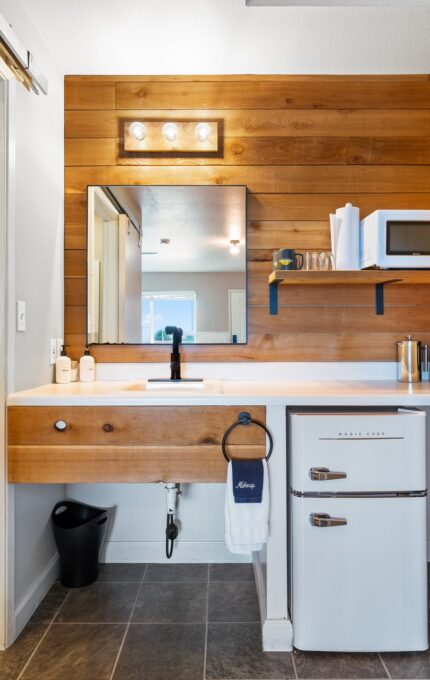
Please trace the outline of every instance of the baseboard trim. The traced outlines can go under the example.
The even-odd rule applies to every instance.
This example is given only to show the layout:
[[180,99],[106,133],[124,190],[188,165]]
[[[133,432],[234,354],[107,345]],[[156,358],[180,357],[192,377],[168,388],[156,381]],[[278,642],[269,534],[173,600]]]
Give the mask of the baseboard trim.
[[282,620],[265,620],[262,626],[263,648],[264,652],[292,651],[293,647],[293,632],[291,620],[284,619]]
[[261,561],[259,553],[255,552],[253,554],[253,566],[258,599],[261,623],[263,624],[267,616],[267,604],[266,581],[266,565]]
[[127,542],[111,541],[105,544],[101,559],[106,562],[143,563],[147,562],[156,563],[194,563],[198,562],[205,563],[250,563],[250,558],[245,555],[237,555],[229,552],[224,542],[179,542],[175,544],[171,560],[167,560],[165,553],[165,543],[161,541],[153,542],[149,541]]
[[39,573],[30,586],[21,600],[17,605],[15,609],[15,639],[18,637],[41,602],[54,582],[58,578],[59,568],[59,563],[58,554],[54,554],[45,566]]
[[260,558],[260,553],[253,553],[253,564],[257,591],[262,629],[262,644],[264,652],[292,651],[293,647],[293,633],[292,624],[289,619],[267,619],[266,564]]

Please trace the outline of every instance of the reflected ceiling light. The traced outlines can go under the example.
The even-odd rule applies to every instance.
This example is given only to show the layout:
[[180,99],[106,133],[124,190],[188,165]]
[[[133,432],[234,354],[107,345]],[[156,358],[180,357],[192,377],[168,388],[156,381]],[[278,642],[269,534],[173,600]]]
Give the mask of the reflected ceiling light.
[[142,123],[136,121],[132,123],[131,123],[129,127],[129,131],[130,133],[136,140],[141,141],[145,138],[146,132],[145,125]]
[[196,127],[196,133],[197,139],[201,142],[205,142],[209,139],[211,132],[211,127],[208,123],[204,122],[200,122]]
[[229,252],[233,255],[238,255],[240,252],[240,246],[239,248],[240,241],[237,239],[231,239],[230,242]]
[[169,122],[164,125],[162,129],[162,133],[166,140],[170,142],[174,142],[176,140],[178,133],[178,126],[174,123]]

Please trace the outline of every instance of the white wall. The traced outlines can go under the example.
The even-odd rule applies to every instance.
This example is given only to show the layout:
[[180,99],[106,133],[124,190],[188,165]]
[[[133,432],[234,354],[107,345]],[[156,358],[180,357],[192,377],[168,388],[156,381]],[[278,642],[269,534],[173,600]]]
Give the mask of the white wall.
[[[53,373],[48,357],[49,337],[62,337],[63,263],[63,81],[60,70],[35,31],[29,18],[15,0],[0,0],[0,12],[12,25],[19,38],[32,52],[49,81],[49,94],[45,96],[27,92],[21,84],[15,84],[11,123],[15,136],[15,198],[12,202],[14,212],[15,262],[10,263],[14,274],[12,278],[13,297],[27,302],[27,332],[14,334],[14,376],[10,389],[18,390],[53,381]],[[36,486],[18,485],[14,489],[15,503],[15,610],[18,615],[18,629],[22,626],[34,605],[32,598],[43,596],[44,576],[49,580],[54,572],[50,571],[56,551],[49,520],[52,507],[64,494],[64,487],[57,485]]]
[[[69,74],[160,74],[315,73],[322,74],[345,73],[428,73],[430,60],[430,7],[400,7],[245,7],[245,0],[133,0],[110,0],[106,2],[91,2],[79,0],[67,3],[56,0],[26,0],[26,5],[33,13],[41,32],[60,59],[65,72]],[[115,49],[106,49],[106,45],[114,45]]]

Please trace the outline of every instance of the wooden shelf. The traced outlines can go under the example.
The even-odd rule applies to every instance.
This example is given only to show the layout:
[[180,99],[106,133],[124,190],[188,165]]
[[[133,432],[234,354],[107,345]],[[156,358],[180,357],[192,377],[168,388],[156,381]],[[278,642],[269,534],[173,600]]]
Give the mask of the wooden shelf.
[[348,271],[326,271],[280,270],[272,272],[269,277],[269,296],[270,314],[275,316],[278,312],[278,285],[375,285],[375,300],[376,314],[380,315],[384,314],[384,286],[388,284],[393,285],[430,285],[430,270],[426,269],[420,270],[370,270]]

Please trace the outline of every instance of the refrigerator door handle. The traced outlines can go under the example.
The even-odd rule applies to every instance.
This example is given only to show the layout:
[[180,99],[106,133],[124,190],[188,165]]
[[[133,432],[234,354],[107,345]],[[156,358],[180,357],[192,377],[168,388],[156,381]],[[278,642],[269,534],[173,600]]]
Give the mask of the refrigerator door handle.
[[343,479],[347,477],[347,473],[339,471],[332,471],[327,468],[321,467],[312,467],[309,471],[310,478],[315,481],[325,481],[332,480]]
[[342,526],[347,525],[347,519],[338,517],[332,517],[328,514],[322,513],[310,513],[310,522],[312,526],[320,528],[333,527],[338,526]]

